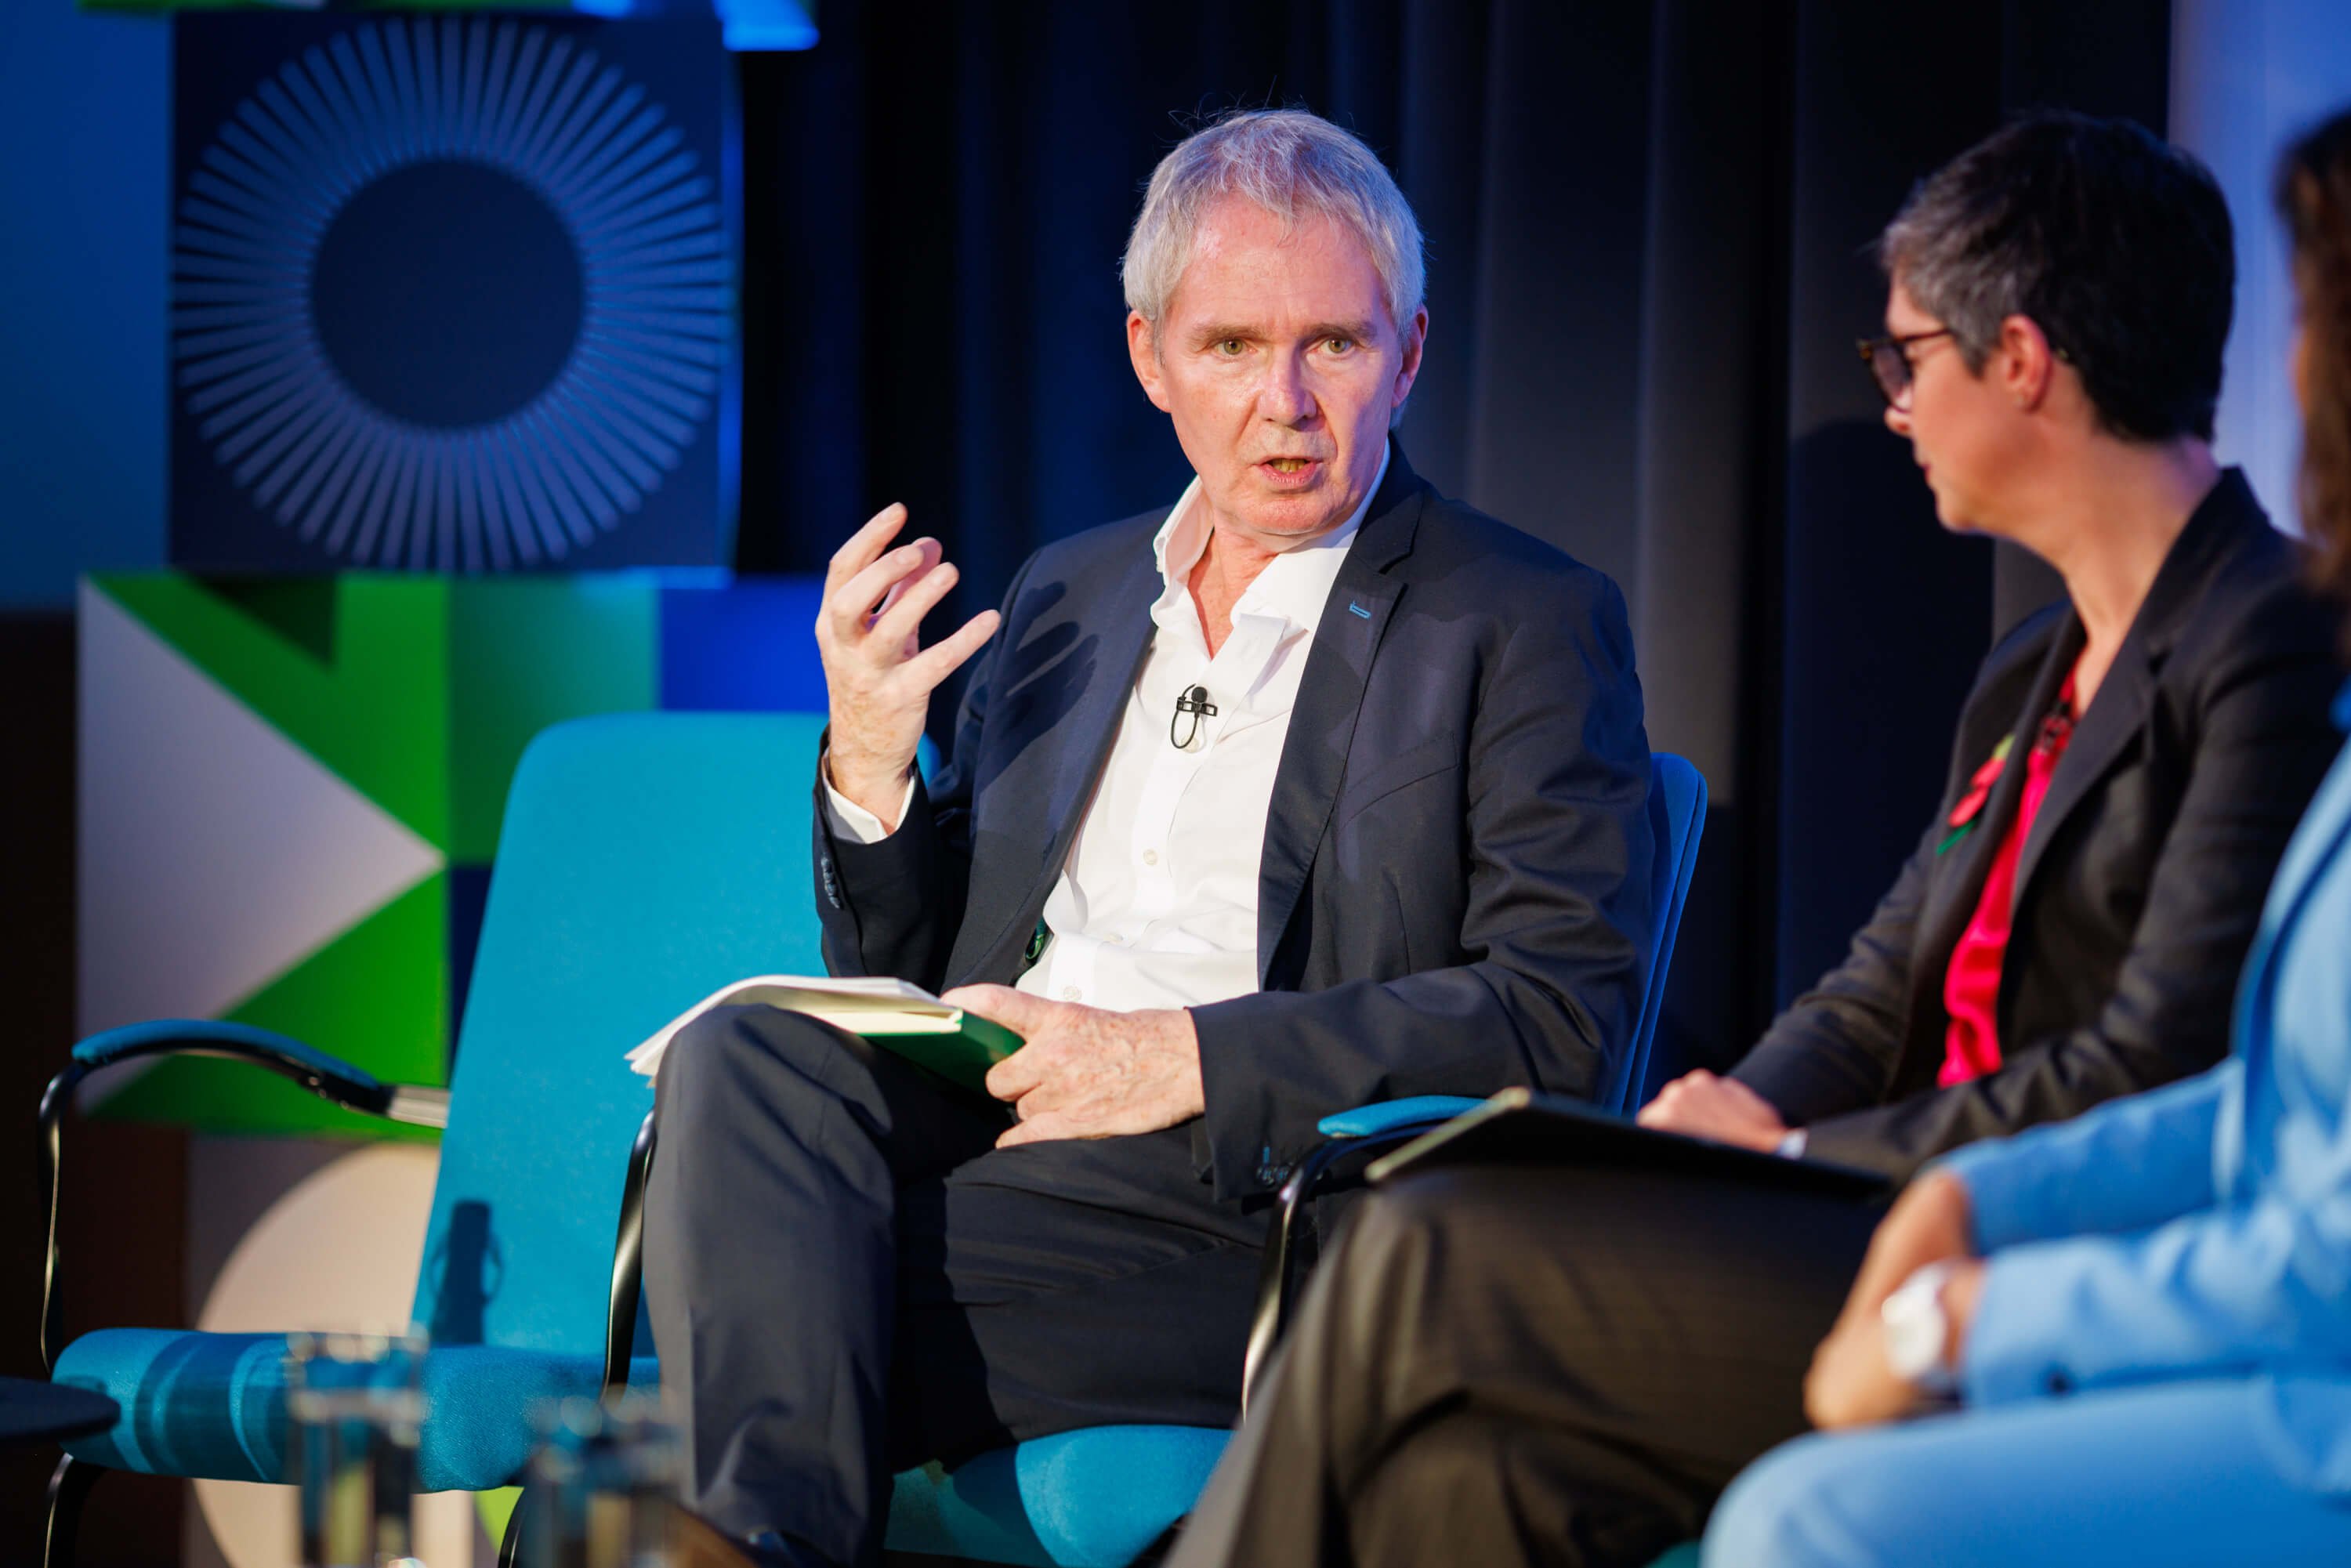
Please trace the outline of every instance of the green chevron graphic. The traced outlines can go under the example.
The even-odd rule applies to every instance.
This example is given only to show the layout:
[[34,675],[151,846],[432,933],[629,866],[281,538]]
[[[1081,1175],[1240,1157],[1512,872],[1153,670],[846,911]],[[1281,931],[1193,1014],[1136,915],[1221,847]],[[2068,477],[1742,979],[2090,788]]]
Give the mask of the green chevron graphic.
[[449,801],[445,787],[449,727],[449,586],[434,580],[356,576],[225,585],[172,573],[99,577],[99,588],[305,750],[427,841],[449,851]]
[[[292,1036],[361,1067],[383,1082],[443,1084],[446,1051],[445,876],[435,875],[390,904],[227,1013],[226,1018]],[[344,1111],[266,1071],[238,1063],[196,1057],[164,1061],[107,1100],[100,1113],[117,1119],[173,1123],[213,1130],[434,1140],[434,1132]]]
[[[82,596],[82,1025],[85,1032],[157,1016],[225,1017],[269,1028],[319,1047],[391,1082],[444,1083],[450,1052],[451,943],[471,941],[470,923],[452,926],[450,869],[485,866],[494,856],[508,780],[531,736],[563,718],[657,706],[660,592],[646,578],[479,581],[358,576],[291,580],[215,580],[158,572],[88,579]],[[100,1086],[97,1114],[234,1132],[431,1136],[334,1109],[274,1075],[234,1063],[183,1058]]]

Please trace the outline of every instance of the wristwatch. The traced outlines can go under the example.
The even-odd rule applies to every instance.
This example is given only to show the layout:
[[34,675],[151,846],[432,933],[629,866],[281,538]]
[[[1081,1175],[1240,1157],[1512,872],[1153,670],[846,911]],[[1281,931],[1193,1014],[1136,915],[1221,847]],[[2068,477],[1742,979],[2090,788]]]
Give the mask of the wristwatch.
[[1888,1369],[1931,1398],[1947,1400],[1957,1394],[1957,1378],[1944,1358],[1950,1328],[1941,1298],[1942,1288],[1958,1268],[1955,1260],[1945,1258],[1919,1268],[1885,1301],[1880,1310]]

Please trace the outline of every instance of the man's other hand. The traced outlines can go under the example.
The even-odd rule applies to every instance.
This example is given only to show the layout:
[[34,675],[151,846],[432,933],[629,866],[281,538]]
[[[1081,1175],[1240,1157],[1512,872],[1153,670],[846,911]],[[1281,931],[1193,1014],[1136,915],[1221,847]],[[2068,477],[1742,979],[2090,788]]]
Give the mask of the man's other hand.
[[1008,987],[977,984],[949,990],[941,999],[1009,1028],[1024,1039],[1023,1047],[991,1069],[985,1082],[990,1094],[1013,1103],[1020,1120],[997,1141],[999,1147],[1061,1138],[1096,1138],[1155,1131],[1203,1113],[1205,1103],[1197,1040],[1188,1010],[1175,1009],[1121,1012],[1036,998]]
[[830,698],[830,730],[826,766],[831,786],[893,831],[934,690],[981,647],[998,628],[998,613],[985,609],[948,637],[925,651],[919,643],[919,622],[956,583],[957,570],[943,559],[939,541],[926,538],[893,549],[885,549],[908,519],[905,507],[893,503],[867,522],[831,557],[815,631]]
[[1767,1153],[1773,1152],[1790,1131],[1770,1103],[1740,1082],[1698,1069],[1670,1082],[1638,1113],[1637,1122],[1644,1126],[1715,1140]]

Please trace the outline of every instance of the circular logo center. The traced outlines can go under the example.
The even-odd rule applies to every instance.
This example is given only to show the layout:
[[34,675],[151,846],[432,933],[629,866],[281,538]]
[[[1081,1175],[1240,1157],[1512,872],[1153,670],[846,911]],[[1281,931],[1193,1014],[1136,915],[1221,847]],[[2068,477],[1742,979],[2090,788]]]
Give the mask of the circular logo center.
[[309,305],[319,340],[337,371],[360,396],[394,418],[430,427],[460,428],[492,423],[524,408],[551,383],[570,355],[584,309],[584,279],[579,253],[555,210],[522,181],[475,162],[440,160],[408,165],[375,180],[350,197],[330,222],[314,261]]

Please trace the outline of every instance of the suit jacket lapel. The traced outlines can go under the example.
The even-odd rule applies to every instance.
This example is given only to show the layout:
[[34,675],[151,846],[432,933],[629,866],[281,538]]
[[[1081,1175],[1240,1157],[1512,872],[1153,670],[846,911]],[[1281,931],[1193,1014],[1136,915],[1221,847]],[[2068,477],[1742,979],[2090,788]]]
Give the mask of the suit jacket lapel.
[[1408,467],[1400,446],[1392,451],[1387,476],[1368,512],[1326,601],[1295,699],[1270,805],[1260,859],[1258,953],[1260,987],[1268,985],[1274,953],[1298,904],[1341,783],[1372,664],[1404,582],[1386,570],[1410,552],[1426,486]]
[[2069,614],[2054,624],[2050,643],[2022,703],[2011,720],[2008,759],[1980,812],[1975,829],[1948,852],[1954,861],[1934,880],[1921,925],[1927,939],[1917,949],[1927,957],[1917,976],[1935,1009],[1941,1006],[1942,989],[1950,956],[1978,906],[1991,860],[2008,836],[2020,804],[2026,771],[2025,758],[2037,734],[2042,716],[2050,710],[2084,640],[2078,620]]
[[[2022,849],[2014,884],[2020,906],[2043,856],[2057,831],[2145,727],[2153,709],[2159,671],[2183,621],[2192,612],[2211,563],[2232,545],[2247,527],[2267,527],[2240,472],[2228,470],[2176,538],[2091,703],[2074,730]],[[2055,688],[2039,695],[2031,716],[2036,733],[2041,716],[2054,708]]]
[[1049,831],[1040,854],[1039,903],[1061,868],[1113,744],[1155,629],[1150,611],[1165,586],[1151,555],[1136,557],[1118,581],[1102,593],[1097,605],[1087,606],[1087,622],[1100,628],[1101,652],[1094,676],[1060,724],[1063,730],[1047,800]]
[[1112,746],[1155,627],[1150,610],[1165,585],[1148,551],[1133,559],[1115,580],[1106,585],[1073,583],[1072,593],[1083,605],[1087,634],[1099,639],[1094,664],[1074,703],[1050,727],[1061,732],[1050,750],[1055,759],[1048,778],[1042,821],[1047,826],[1032,883],[1025,896],[983,940],[968,925],[957,937],[946,974],[950,986],[987,971],[989,956],[1017,930],[1016,944],[1025,942],[1062,866]]
[[[2020,854],[2014,885],[2019,904],[2054,834],[2146,725],[2155,699],[2156,683],[2144,643],[2135,634],[2126,637],[2086,710],[2075,726],[2050,780],[2048,789],[2029,829]],[[2055,691],[2029,714],[2036,737],[2043,719],[2056,707]]]

